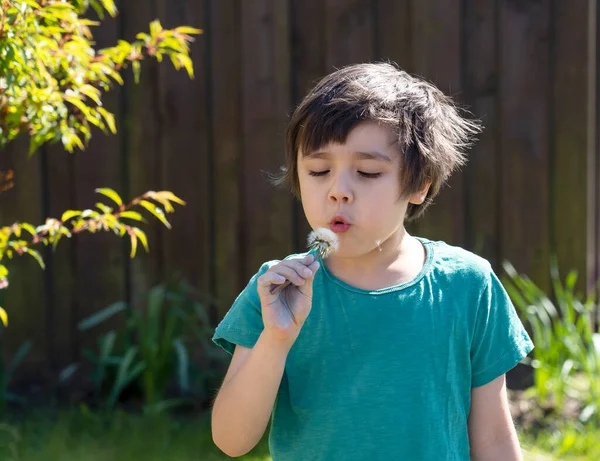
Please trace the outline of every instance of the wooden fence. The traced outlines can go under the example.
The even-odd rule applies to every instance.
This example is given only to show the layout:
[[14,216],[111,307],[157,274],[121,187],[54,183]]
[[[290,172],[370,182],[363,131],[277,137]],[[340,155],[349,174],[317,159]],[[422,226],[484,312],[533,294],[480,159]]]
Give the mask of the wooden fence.
[[15,168],[17,187],[0,195],[0,222],[7,225],[18,219],[41,224],[46,216],[59,216],[64,209],[93,207],[100,197],[93,193],[96,187],[112,187],[129,199],[147,190],[170,189],[188,202],[172,216],[173,230],[167,232],[154,223],[148,233],[152,252],[128,260],[129,247],[113,235],[82,235],[62,244],[54,254],[47,253],[48,269],[43,272],[30,257],[11,262],[11,284],[3,298],[11,323],[4,335],[5,353],[9,357],[26,338],[36,341],[28,360],[39,370],[54,370],[79,358],[81,347],[95,344],[95,334],[77,332],[77,321],[116,300],[136,299],[171,273],[179,271],[202,292],[214,295],[219,303],[210,309],[215,323],[261,263],[303,249],[308,228],[299,205],[288,195],[269,186],[263,173],[277,171],[283,160],[283,132],[291,109],[315,80],[337,67],[351,63],[387,59],[434,82],[481,118],[486,128],[463,171],[453,177],[425,218],[409,230],[424,236],[468,247],[490,259],[498,270],[505,258],[544,287],[548,286],[550,257],[555,251],[563,269],[576,268],[590,280],[599,274],[599,161],[597,146],[597,10],[596,1],[510,0],[122,0],[119,17],[105,22],[95,33],[99,47],[114,44],[119,38],[132,39],[157,16],[166,28],[184,24],[205,29],[191,48],[197,78],[173,71],[170,64],[143,66],[141,83],[135,87],[129,74],[125,86],[107,95],[106,105],[118,115],[118,136],[95,135],[88,150],[72,156],[52,145],[29,160],[23,142],[14,142],[0,157],[0,169]]

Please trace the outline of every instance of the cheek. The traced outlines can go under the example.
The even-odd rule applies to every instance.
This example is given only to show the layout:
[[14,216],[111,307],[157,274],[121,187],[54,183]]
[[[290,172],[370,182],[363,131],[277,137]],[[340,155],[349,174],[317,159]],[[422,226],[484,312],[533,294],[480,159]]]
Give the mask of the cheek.
[[305,214],[309,217],[313,214],[318,213],[323,201],[315,189],[310,187],[300,188],[301,197],[301,201]]

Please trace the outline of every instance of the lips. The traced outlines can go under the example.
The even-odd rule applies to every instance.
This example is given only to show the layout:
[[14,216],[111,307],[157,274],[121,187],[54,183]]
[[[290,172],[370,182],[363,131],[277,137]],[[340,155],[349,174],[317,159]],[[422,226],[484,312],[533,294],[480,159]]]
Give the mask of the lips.
[[340,216],[335,216],[330,222],[330,228],[333,232],[340,233],[347,232],[349,229],[351,225],[344,217]]

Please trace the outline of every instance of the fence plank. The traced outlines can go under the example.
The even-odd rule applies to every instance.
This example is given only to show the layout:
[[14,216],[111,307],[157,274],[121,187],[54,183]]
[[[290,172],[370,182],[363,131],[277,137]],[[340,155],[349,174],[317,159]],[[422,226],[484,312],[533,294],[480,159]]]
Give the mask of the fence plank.
[[497,38],[497,20],[495,0],[476,1],[468,0],[464,8],[465,44],[464,66],[465,70],[465,99],[470,109],[484,125],[484,130],[470,153],[464,176],[464,183],[466,199],[464,212],[465,232],[465,243],[467,247],[489,260],[495,269],[499,269],[499,180],[498,155],[496,141],[498,134],[497,117],[498,97]]
[[[54,370],[68,365],[78,358],[78,349],[76,329],[77,317],[75,291],[77,274],[76,253],[76,241],[81,236],[75,236],[69,239],[63,238],[53,252],[49,247],[45,255],[50,284],[46,288],[46,297],[48,313],[47,324],[49,360]],[[86,153],[70,154],[63,149],[61,144],[45,146],[46,164],[45,172],[47,188],[45,195],[48,205],[48,216],[59,219],[64,211],[76,208],[75,199],[75,155],[86,155]],[[101,136],[101,133],[94,132],[93,136]]]
[[[39,378],[48,362],[47,349],[47,336],[45,320],[46,312],[45,297],[44,272],[36,261],[28,255],[21,256],[15,255],[13,259],[3,258],[3,264],[9,269],[9,287],[0,292],[0,300],[9,317],[9,328],[2,331],[3,351],[5,360],[11,360],[18,349],[25,341],[32,340],[33,346],[23,364],[22,373],[35,379]],[[0,171],[6,171],[11,168],[14,172],[14,187],[0,194],[0,222],[2,226],[10,225],[16,222],[28,222],[35,226],[44,222],[42,203],[42,181],[41,158],[39,151],[32,157],[28,156],[28,138],[24,135],[10,143],[0,156]],[[38,246],[35,248],[43,254],[43,247]]]
[[[434,0],[425,0],[412,3],[412,36],[414,72],[437,85],[443,92],[461,101],[461,36],[460,0],[451,0],[440,4]],[[432,239],[442,239],[452,244],[464,245],[464,180],[462,172],[457,172],[451,178],[422,218],[412,227],[419,234]]]
[[[325,5],[322,0],[292,0],[291,5],[292,49],[292,101],[295,107],[301,102],[304,97],[326,73],[325,34],[326,36]],[[294,251],[301,252],[306,250],[306,239],[311,229],[306,219],[300,200],[294,202],[294,216],[295,246]]]
[[[164,178],[163,186],[185,200],[187,205],[183,208],[175,204],[176,212],[168,217],[172,225],[172,231],[165,230],[163,235],[164,249],[165,275],[170,276],[177,272],[205,294],[210,294],[213,259],[211,248],[211,211],[212,181],[209,157],[209,138],[211,134],[209,129],[206,76],[210,71],[206,57],[207,35],[198,35],[190,46],[190,56],[194,65],[195,76],[192,81],[185,70],[176,71],[170,63],[165,61],[161,66],[160,93],[160,114],[162,138],[160,167]],[[192,0],[174,3],[161,0],[158,4],[158,13],[166,29],[183,25],[206,29],[205,9],[205,1]]]
[[356,0],[326,0],[326,42],[327,48],[326,61],[328,73],[342,66],[351,64],[371,61],[374,57],[373,26],[373,15],[374,11],[371,2]]
[[289,47],[289,23],[287,2],[259,0],[252,2],[243,2],[241,11],[243,92],[242,101],[244,156],[243,162],[244,180],[243,199],[244,215],[242,229],[245,252],[243,278],[248,279],[267,259],[280,259],[292,252],[293,240],[291,225],[293,209],[291,197],[287,194],[276,191],[267,182],[263,172],[276,172],[283,162],[284,156],[283,134],[290,104]]
[[[138,196],[149,190],[159,190],[163,188],[164,182],[160,155],[164,134],[164,121],[160,110],[161,92],[159,63],[146,59],[142,64],[139,83],[135,85],[130,70],[125,75],[126,84],[124,88],[127,108],[123,123],[127,136],[123,154],[126,157],[129,199]],[[145,228],[149,243],[150,253],[140,250],[134,260],[130,262],[131,301],[135,309],[140,306],[151,287],[163,281],[165,265],[162,225],[147,212],[143,211],[149,223]],[[127,3],[123,18],[124,39],[133,41],[137,33],[143,31],[147,33],[149,29],[149,23],[157,17],[155,3],[142,0],[133,0]],[[170,65],[167,61],[160,65]],[[182,209],[178,209],[177,213],[182,213]]]
[[374,20],[375,24],[374,28],[375,56],[375,60],[390,60],[396,63],[404,70],[410,73],[413,68],[413,50],[411,29],[412,25],[411,20],[411,0],[375,0],[376,11]]
[[553,2],[555,26],[555,44],[553,60],[553,119],[552,132],[554,139],[554,160],[551,173],[552,203],[552,251],[556,253],[561,272],[566,275],[567,271],[574,269],[581,275],[579,288],[584,289],[586,282],[586,268],[587,220],[593,217],[587,217],[587,146],[588,126],[586,109],[589,96],[587,89],[588,53],[588,39],[587,20],[589,13],[589,6],[587,2],[577,2],[567,5],[562,2]]
[[[77,271],[75,287],[76,307],[76,323],[92,314],[113,303],[125,299],[125,264],[122,244],[119,238],[111,232],[100,232],[95,234],[85,233],[80,234],[75,238]],[[97,188],[109,187],[122,194],[122,184],[120,148],[120,135],[106,135],[95,129],[92,138],[85,152],[80,152],[75,155],[74,166],[74,181],[76,193],[75,206],[79,209],[94,208],[97,201],[116,208],[116,204],[112,203],[109,199],[95,192]],[[118,19],[107,17],[94,32],[97,49],[115,45],[118,39]],[[90,331],[78,332],[78,345],[82,347],[96,347],[96,340],[99,335],[121,324],[122,319],[114,318]],[[103,104],[107,110],[115,114],[116,121],[120,121],[119,106],[120,88],[115,88],[103,96]],[[123,127],[119,122],[117,129],[122,131]]]
[[501,255],[515,265],[518,270],[526,273],[543,288],[548,287],[549,247],[549,209],[548,186],[549,164],[549,98],[550,92],[549,59],[549,0],[534,2],[517,2],[505,0],[500,2],[501,74],[501,98],[502,102],[499,140],[501,147],[500,154],[502,161]]
[[212,151],[208,154],[213,157],[213,176],[214,192],[212,196],[214,213],[215,281],[215,294],[218,304],[218,318],[223,316],[243,286],[241,271],[240,223],[242,211],[240,202],[242,170],[240,164],[242,160],[241,125],[241,103],[240,78],[241,46],[239,25],[240,17],[240,4],[231,0],[211,0],[210,5],[211,12],[208,32],[210,39],[210,67],[212,86],[211,98],[212,112]]

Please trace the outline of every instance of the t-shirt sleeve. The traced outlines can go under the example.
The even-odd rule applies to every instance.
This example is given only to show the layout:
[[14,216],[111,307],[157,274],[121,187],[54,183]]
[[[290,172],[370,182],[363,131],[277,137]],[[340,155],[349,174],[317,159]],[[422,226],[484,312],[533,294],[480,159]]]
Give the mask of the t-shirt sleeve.
[[237,297],[228,311],[216,328],[213,336],[212,341],[228,353],[233,354],[236,345],[240,345],[244,347],[251,348],[255,345],[264,327],[262,317],[260,301],[257,290],[257,278],[269,269],[270,263],[266,263],[261,266],[259,271],[251,278],[247,285]]
[[475,326],[471,346],[472,387],[478,387],[490,382],[513,368],[533,350],[534,346],[517,313],[507,293],[497,276],[491,269],[486,277],[487,283],[481,295],[475,319]]

